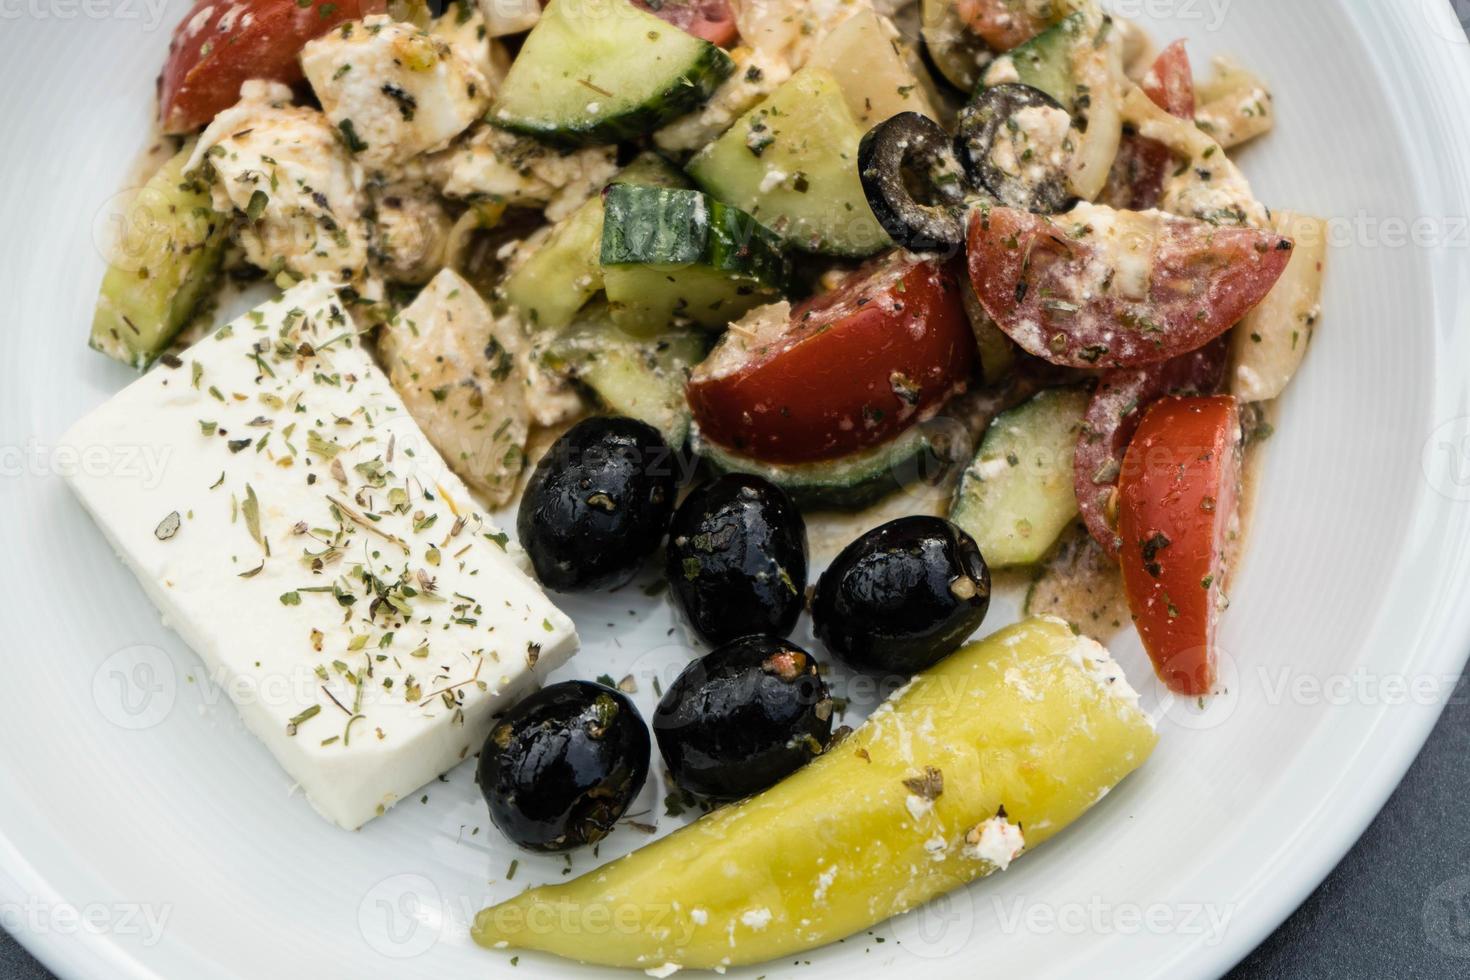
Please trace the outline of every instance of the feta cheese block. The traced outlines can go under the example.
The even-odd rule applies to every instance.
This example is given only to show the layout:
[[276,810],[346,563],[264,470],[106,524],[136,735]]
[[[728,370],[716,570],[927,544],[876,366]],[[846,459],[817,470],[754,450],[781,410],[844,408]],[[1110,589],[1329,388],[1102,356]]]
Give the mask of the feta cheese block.
[[358,338],[332,283],[310,278],[183,352],[180,363],[145,375],[74,426],[65,443],[80,447],[153,446],[163,465],[148,481],[81,468],[69,482],[172,626],[200,656],[213,680],[230,692],[247,727],[262,740],[323,816],[353,830],[480,749],[495,714],[532,689],[578,647],[574,627],[522,568],[523,557],[491,523],[427,440]]

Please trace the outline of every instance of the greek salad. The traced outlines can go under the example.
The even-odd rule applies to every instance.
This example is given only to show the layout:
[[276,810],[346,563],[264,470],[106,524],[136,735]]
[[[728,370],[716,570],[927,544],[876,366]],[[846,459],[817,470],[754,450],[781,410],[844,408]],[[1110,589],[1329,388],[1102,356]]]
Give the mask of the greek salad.
[[[470,757],[493,824],[516,846],[543,853],[594,846],[620,823],[655,765],[705,816],[592,873],[485,908],[471,930],[478,943],[666,974],[765,962],[842,939],[1008,864],[1068,825],[1147,759],[1158,736],[1104,642],[1131,618],[1163,687],[1202,699],[1217,689],[1215,637],[1244,541],[1251,461],[1319,320],[1326,242],[1322,220],[1260,203],[1231,153],[1274,128],[1273,95],[1253,72],[1224,57],[1198,78],[1183,39],[1158,50],[1144,30],[1087,0],[200,0],[176,29],[158,82],[158,156],[100,288],[90,346],[145,373],[73,430],[86,443],[158,440],[179,451],[160,485],[142,489],[99,474],[73,477],[75,491],[176,628],[209,665],[236,676],[305,675],[295,701],[241,705],[242,717],[327,819],[354,830]],[[577,626],[553,597],[621,590],[653,564],[663,577],[646,601],[671,604],[704,653],[663,692],[649,724],[612,678],[545,683],[578,649]],[[855,731],[842,726],[821,656],[903,685]],[[995,587],[1027,582],[1026,618],[976,642]],[[625,930],[538,927],[548,907],[558,923],[663,907],[660,924]],[[220,327],[218,311],[240,289],[264,294],[263,304]],[[789,639],[808,614],[818,650]]]

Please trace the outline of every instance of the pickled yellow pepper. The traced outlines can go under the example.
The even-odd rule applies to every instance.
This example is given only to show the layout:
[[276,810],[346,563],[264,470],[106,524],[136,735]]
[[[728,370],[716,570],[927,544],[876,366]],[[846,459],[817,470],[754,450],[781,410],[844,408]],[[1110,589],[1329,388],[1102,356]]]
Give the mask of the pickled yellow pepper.
[[750,799],[717,810],[661,840],[566,883],[532,889],[477,914],[472,934],[482,946],[544,951],[588,963],[664,972],[752,964],[812,949],[851,935],[996,870],[1063,829],[1148,758],[1157,740],[1153,727],[1108,651],[1054,619],[1029,619],[968,646],[913,679],[853,734],[780,784]]

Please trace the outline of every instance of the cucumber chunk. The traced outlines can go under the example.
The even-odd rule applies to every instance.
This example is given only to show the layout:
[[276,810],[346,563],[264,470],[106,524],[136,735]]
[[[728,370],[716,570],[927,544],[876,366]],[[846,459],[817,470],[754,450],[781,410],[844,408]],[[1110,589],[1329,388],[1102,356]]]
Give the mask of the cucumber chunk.
[[807,251],[854,257],[867,256],[892,245],[870,210],[857,168],[857,149],[863,133],[836,78],[826,70],[809,68],[799,71],[694,158],[687,169],[698,184],[717,199],[745,210],[792,245]]
[[227,237],[228,219],[213,210],[210,194],[203,182],[185,178],[182,172],[193,148],[188,145],[151,177],[130,205],[121,237],[114,244],[114,257],[103,277],[91,330],[90,347],[141,371],[165,350],[185,324],[214,281]]
[[1014,49],[1006,56],[1013,62],[1020,81],[1050,95],[1070,111],[1074,109],[1077,96],[1073,70],[1074,49],[1086,30],[1086,17],[1079,11],[1070,15],[1033,38]]
[[633,337],[615,325],[604,308],[591,311],[553,341],[542,357],[551,368],[563,372],[591,390],[607,411],[641,420],[659,429],[671,447],[682,447],[689,435],[690,414],[684,392],[690,370],[706,355],[708,339],[696,332],[681,330],[650,338]]
[[663,331],[677,320],[720,329],[753,307],[781,297],[791,273],[779,239],[744,212],[714,200],[699,191],[615,184],[605,196],[601,254],[605,290],[614,321],[626,330],[642,335]]
[[[547,240],[508,277],[502,287],[505,298],[536,326],[556,330],[565,328],[572,322],[577,312],[603,288],[602,268],[599,260],[605,209],[601,196],[594,196],[554,228]],[[657,154],[643,153],[616,176],[615,182],[665,187],[686,187],[689,183],[684,174]]]
[[974,459],[961,477],[949,518],[974,538],[991,567],[1030,565],[1041,560],[1079,510],[1073,486],[1074,451],[1090,396],[1081,387],[1044,390],[1026,402],[997,416],[990,424]]
[[559,145],[576,146],[612,143],[646,134],[701,105],[734,70],[734,63],[721,48],[681,30],[623,0],[552,0],[527,38],[502,85],[488,120],[496,126]]
[[911,428],[888,443],[839,459],[804,464],[773,464],[754,460],[719,446],[701,437],[696,426],[691,429],[690,441],[693,451],[720,473],[745,473],[759,476],[784,489],[802,509],[856,511],[871,506],[890,494],[940,471],[944,464],[921,425]]

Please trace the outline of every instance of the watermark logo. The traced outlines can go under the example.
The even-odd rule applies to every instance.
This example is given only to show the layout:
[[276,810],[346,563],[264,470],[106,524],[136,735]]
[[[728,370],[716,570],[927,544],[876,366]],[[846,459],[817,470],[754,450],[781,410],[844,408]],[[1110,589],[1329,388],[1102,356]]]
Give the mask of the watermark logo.
[[[1157,722],[1192,731],[1212,730],[1226,724],[1234,714],[1241,700],[1241,678],[1236,658],[1231,652],[1217,646],[1214,652],[1215,664],[1213,689],[1209,696],[1203,697],[1180,694],[1173,691],[1152,671],[1150,679],[1157,708],[1154,714]],[[1188,663],[1193,652],[1185,651],[1176,662]],[[1204,660],[1202,655],[1198,658],[1201,664]]]
[[1435,492],[1452,501],[1470,501],[1470,416],[1459,416],[1438,426],[1424,443],[1421,452],[1421,465],[1426,481]]
[[968,945],[974,933],[976,913],[974,898],[970,889],[959,889],[938,896],[921,907],[888,920],[885,930],[905,953],[924,959],[943,959],[962,953]]
[[1449,956],[1470,959],[1470,875],[1462,875],[1442,883],[1431,891],[1424,904],[1422,919],[1425,938],[1434,948]]
[[438,886],[424,875],[405,873],[384,879],[372,887],[364,896],[358,907],[358,928],[368,946],[381,955],[396,959],[414,958],[428,952],[443,935],[445,908]]
[[178,681],[173,661],[160,647],[149,645],[135,645],[119,650],[108,657],[99,665],[92,678],[92,697],[99,711],[110,723],[125,730],[136,731],[152,728],[167,719],[177,699]]
[[1470,44],[1465,28],[1470,24],[1470,0],[1411,0],[1416,4],[1425,23],[1434,35],[1445,41],[1457,44]]

